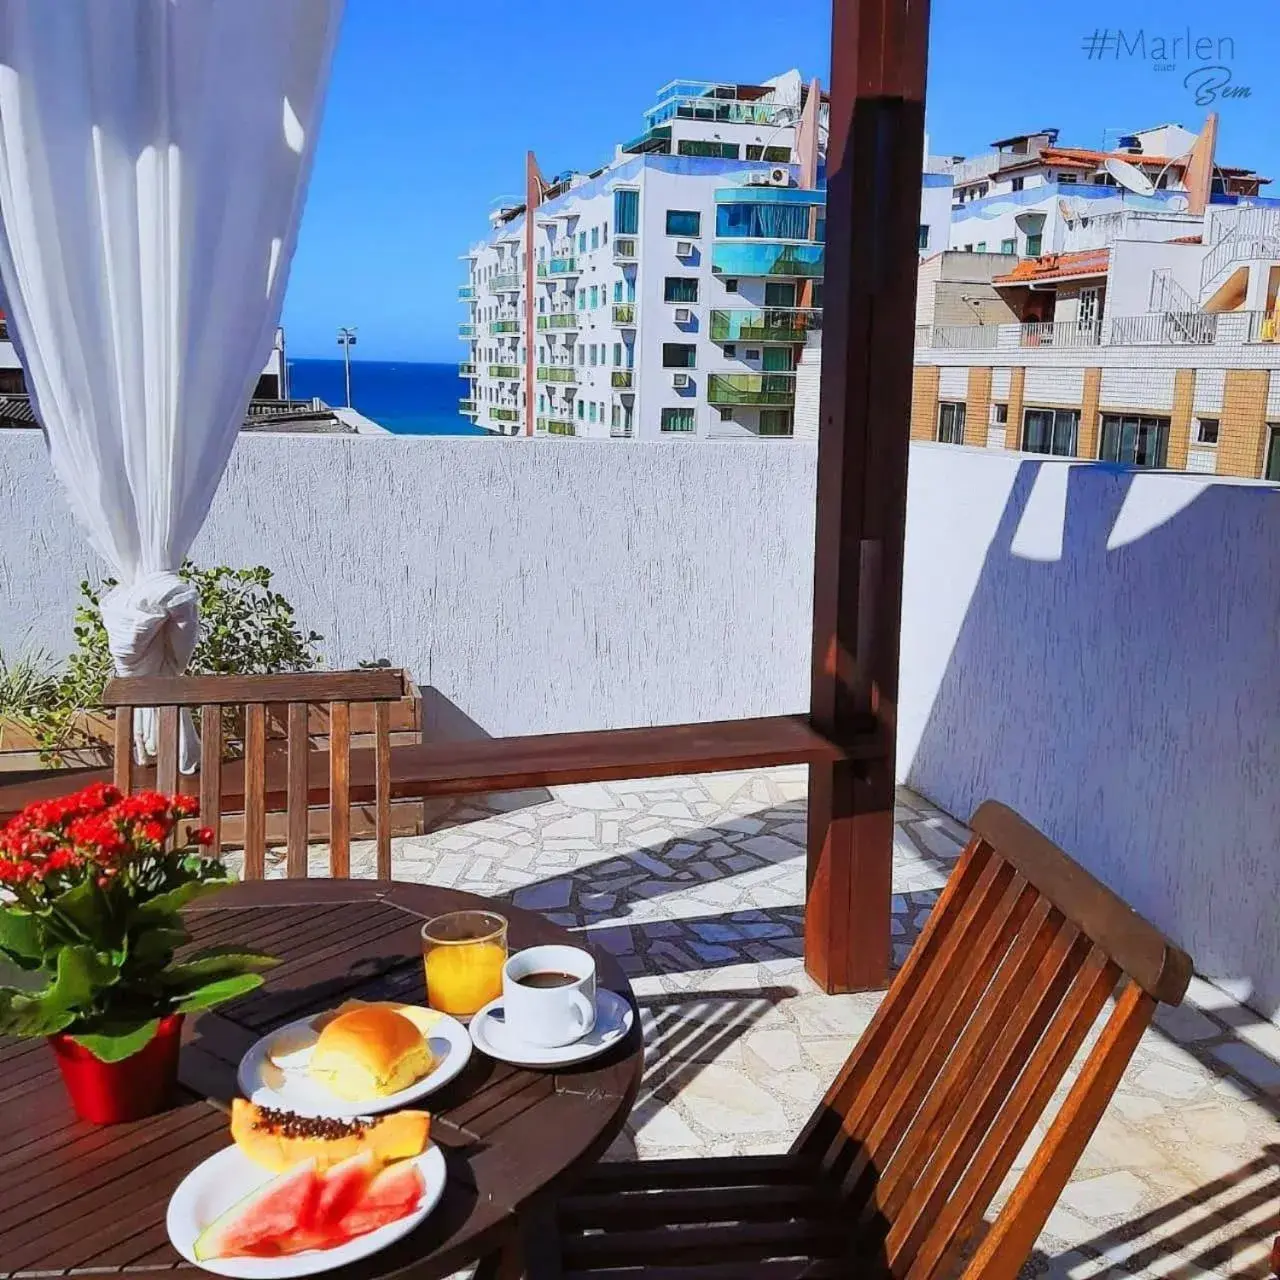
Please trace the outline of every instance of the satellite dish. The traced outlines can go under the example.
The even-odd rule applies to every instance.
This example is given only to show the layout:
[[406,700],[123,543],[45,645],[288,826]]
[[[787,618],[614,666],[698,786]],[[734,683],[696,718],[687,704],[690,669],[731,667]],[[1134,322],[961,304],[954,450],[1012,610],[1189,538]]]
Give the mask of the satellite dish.
[[1178,213],[1182,213],[1187,211],[1189,207],[1189,200],[1187,196],[1179,194],[1173,196],[1168,200],[1167,205],[1170,212]]
[[1104,169],[1116,182],[1121,187],[1141,196],[1151,196],[1156,189],[1155,185],[1140,169],[1126,161],[1113,157],[1105,161]]
[[1076,216],[1071,204],[1068,200],[1060,198],[1058,204],[1059,215],[1065,220],[1070,221],[1074,220]]

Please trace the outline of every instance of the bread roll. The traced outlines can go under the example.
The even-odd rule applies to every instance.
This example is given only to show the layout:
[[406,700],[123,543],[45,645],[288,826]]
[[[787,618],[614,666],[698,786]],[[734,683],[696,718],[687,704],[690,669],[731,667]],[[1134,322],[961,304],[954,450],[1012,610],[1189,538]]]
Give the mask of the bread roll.
[[308,1069],[310,1075],[344,1099],[355,1101],[393,1094],[407,1087],[427,1073],[432,1067],[432,1056],[424,1036],[408,1018],[383,1005],[368,1005],[343,1013],[325,1026],[318,1037]]

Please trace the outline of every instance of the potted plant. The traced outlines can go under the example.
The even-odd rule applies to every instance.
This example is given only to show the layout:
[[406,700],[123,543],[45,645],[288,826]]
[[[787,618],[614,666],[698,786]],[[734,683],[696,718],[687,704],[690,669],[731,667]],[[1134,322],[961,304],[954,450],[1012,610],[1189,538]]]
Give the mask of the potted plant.
[[262,982],[261,971],[273,963],[270,957],[214,947],[176,959],[175,952],[190,940],[180,913],[189,902],[235,883],[223,864],[206,849],[212,833],[198,829],[179,846],[179,831],[199,808],[191,797],[146,793],[124,796],[112,785],[95,784],[69,796],[32,804],[0,830],[0,955],[28,976],[16,986],[0,987],[0,1034],[49,1038],[76,1111],[88,1121],[112,1123],[151,1114],[167,1105],[175,1083],[182,1018],[247,993]]

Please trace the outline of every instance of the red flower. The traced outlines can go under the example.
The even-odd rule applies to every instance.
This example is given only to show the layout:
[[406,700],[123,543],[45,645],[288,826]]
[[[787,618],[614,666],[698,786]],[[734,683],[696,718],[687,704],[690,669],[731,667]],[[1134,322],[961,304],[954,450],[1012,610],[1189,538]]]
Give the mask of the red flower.
[[214,833],[212,829],[208,827],[202,827],[191,833],[191,839],[193,843],[203,846],[209,846],[213,844],[214,840]]
[[163,844],[170,832],[170,827],[168,823],[158,820],[149,820],[140,824],[136,831],[140,838],[154,844]]
[[199,812],[199,801],[196,797],[183,795],[173,798],[173,808],[176,815],[180,817],[195,817]]

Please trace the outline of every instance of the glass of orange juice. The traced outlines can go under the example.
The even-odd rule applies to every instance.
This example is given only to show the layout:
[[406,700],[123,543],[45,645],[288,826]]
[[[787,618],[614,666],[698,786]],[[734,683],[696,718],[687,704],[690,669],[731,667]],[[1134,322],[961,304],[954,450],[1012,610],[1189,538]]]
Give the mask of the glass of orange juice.
[[422,932],[427,1001],[433,1009],[455,1016],[471,1016],[502,994],[504,968],[508,954],[507,939],[508,921],[500,914],[481,910],[461,910],[434,918],[423,926]]

